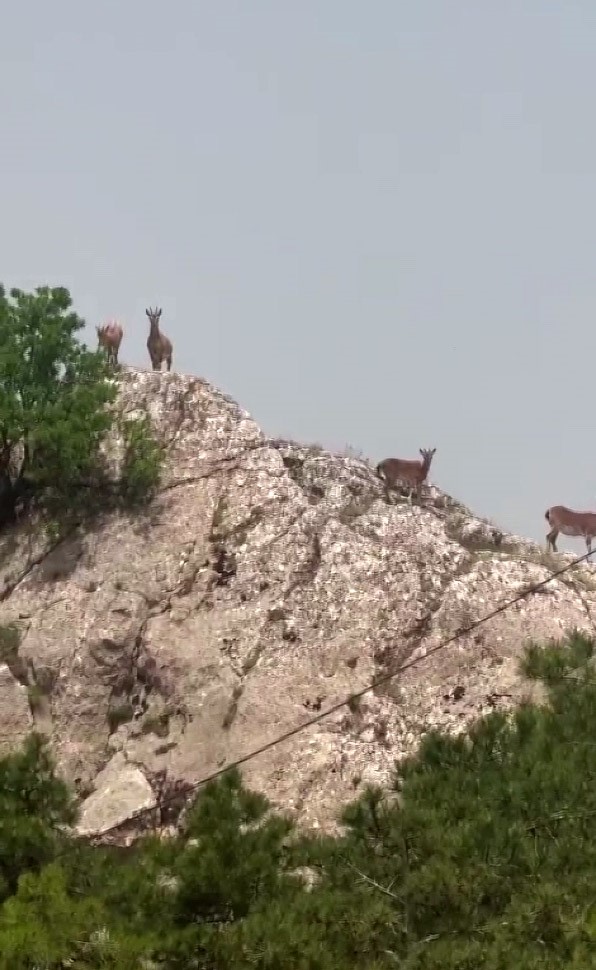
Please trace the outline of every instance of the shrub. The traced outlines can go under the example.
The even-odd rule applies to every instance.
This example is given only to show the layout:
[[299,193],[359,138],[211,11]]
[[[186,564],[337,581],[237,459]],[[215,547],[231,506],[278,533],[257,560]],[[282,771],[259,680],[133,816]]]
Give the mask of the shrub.
[[10,663],[17,657],[20,644],[20,635],[17,627],[12,623],[7,625],[0,625],[0,663]]
[[125,506],[134,507],[149,501],[154,495],[159,483],[163,459],[163,449],[154,437],[148,415],[139,418],[126,420],[122,424],[122,430],[125,446],[125,455],[121,475],[120,489]]

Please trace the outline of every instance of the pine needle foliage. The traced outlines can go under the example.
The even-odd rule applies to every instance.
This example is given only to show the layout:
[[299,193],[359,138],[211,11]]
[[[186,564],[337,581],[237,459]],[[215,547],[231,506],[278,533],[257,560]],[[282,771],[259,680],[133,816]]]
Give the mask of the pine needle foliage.
[[344,834],[336,838],[301,834],[261,796],[245,789],[236,770],[201,790],[178,838],[142,838],[132,849],[92,848],[58,831],[74,811],[64,788],[52,780],[51,763],[39,741],[0,763],[0,969],[117,967],[162,970],[391,970],[511,970],[588,970],[596,966],[596,677],[593,641],[575,633],[564,643],[527,649],[524,660],[525,675],[543,682],[548,695],[541,705],[525,705],[510,714],[495,711],[455,738],[431,731],[416,755],[400,766],[392,792],[369,789],[343,811]]

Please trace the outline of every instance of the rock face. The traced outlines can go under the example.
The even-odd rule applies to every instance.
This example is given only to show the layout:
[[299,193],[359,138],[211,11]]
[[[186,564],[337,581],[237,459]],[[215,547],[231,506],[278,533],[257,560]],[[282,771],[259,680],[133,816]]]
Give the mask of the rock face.
[[[413,750],[424,731],[433,725],[456,731],[491,707],[516,703],[532,689],[518,675],[517,662],[524,639],[560,638],[571,627],[593,631],[592,610],[596,610],[596,574],[589,565],[576,568],[448,647],[423,660],[426,651],[542,578],[572,557],[546,556],[536,544],[499,532],[432,486],[419,506],[388,499],[368,462],[266,437],[248,414],[206,382],[190,377],[123,370],[119,405],[129,416],[147,410],[167,450],[160,495],[141,516],[113,515],[53,545],[30,525],[0,534],[0,628],[14,622],[22,633],[19,649],[0,636],[0,750],[10,750],[34,727],[49,735],[61,772],[81,793],[81,831],[98,832],[151,805],[167,787],[200,779],[362,688],[376,677],[417,656],[420,662],[369,694],[248,763],[243,768],[245,780],[306,824],[332,828],[342,804],[355,795],[362,784],[388,782],[396,759]],[[117,461],[119,441],[108,443]]]

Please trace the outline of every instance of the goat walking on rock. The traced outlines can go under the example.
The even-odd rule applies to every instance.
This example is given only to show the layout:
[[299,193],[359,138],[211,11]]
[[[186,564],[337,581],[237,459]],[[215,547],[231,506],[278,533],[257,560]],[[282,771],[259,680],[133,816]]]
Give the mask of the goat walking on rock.
[[559,533],[571,537],[582,536],[585,540],[588,553],[591,557],[591,542],[596,536],[596,513],[590,512],[577,512],[563,506],[553,506],[546,511],[545,517],[552,528],[546,537],[547,545],[547,552],[551,547],[553,552],[557,552],[556,541]]
[[96,330],[98,338],[98,348],[103,347],[107,350],[108,363],[112,363],[116,367],[118,363],[118,355],[119,349],[123,336],[123,328],[117,321],[112,320],[101,326],[97,325]]
[[162,309],[157,307],[154,309],[149,308],[145,311],[150,323],[150,330],[147,342],[147,346],[152,366],[153,371],[161,370],[162,363],[165,359],[168,372],[171,370],[173,351],[173,347],[171,342],[167,336],[160,331],[159,326]]
[[418,501],[420,501],[422,484],[426,481],[433,456],[437,448],[432,449],[419,449],[423,460],[405,460],[393,458],[388,458],[380,462],[376,468],[376,475],[385,483],[387,490],[395,488],[397,484],[402,484],[410,487],[408,499],[410,505],[412,501],[412,492],[416,491]]

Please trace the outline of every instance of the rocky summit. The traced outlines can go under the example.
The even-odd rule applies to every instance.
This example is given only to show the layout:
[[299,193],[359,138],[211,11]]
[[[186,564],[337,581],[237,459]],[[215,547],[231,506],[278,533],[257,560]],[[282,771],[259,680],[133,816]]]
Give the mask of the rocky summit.
[[[387,497],[369,462],[310,446],[268,438],[244,410],[208,383],[195,377],[121,370],[118,406],[127,415],[149,414],[166,456],[159,495],[142,514],[110,513],[58,540],[28,522],[0,534],[0,626],[17,625],[21,645],[0,644],[0,745],[4,752],[17,746],[33,728],[48,735],[62,775],[75,785],[81,799],[80,832],[98,834],[153,806],[164,793],[178,792],[362,689],[375,678],[417,658],[404,673],[243,765],[244,780],[308,826],[333,829],[342,805],[367,784],[387,784],[398,759],[411,752],[429,727],[458,731],[483,712],[517,703],[534,689],[517,672],[523,642],[561,637],[570,627],[593,631],[592,610],[596,610],[596,575],[590,566],[577,566],[448,647],[425,656],[444,639],[550,575],[572,556],[547,556],[537,544],[499,531],[432,485],[425,489],[421,505]],[[105,443],[116,473],[122,444],[115,435]]]

